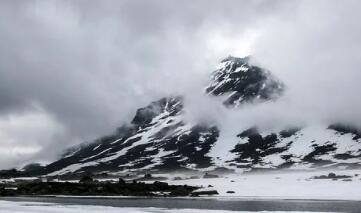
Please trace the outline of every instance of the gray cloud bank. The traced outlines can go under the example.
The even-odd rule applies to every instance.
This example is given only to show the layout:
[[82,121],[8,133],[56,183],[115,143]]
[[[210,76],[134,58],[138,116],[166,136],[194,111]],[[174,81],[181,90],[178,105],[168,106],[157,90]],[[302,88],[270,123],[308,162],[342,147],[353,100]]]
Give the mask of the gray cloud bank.
[[17,165],[33,159],[44,160],[53,158],[65,147],[108,133],[132,117],[136,109],[155,99],[172,94],[184,94],[195,103],[188,108],[190,113],[198,114],[197,110],[202,106],[202,115],[217,114],[224,115],[223,109],[213,108],[200,94],[210,72],[220,59],[230,54],[241,55],[251,53],[264,66],[270,69],[288,85],[288,93],[279,103],[267,104],[247,111],[247,107],[225,122],[233,123],[238,117],[246,120],[272,123],[276,118],[281,123],[291,123],[299,119],[303,122],[345,120],[361,126],[361,101],[357,94],[361,91],[359,80],[361,76],[360,65],[361,30],[357,22],[361,5],[355,1],[180,1],[129,1],[1,1],[0,6],[0,141],[1,150],[0,168]]

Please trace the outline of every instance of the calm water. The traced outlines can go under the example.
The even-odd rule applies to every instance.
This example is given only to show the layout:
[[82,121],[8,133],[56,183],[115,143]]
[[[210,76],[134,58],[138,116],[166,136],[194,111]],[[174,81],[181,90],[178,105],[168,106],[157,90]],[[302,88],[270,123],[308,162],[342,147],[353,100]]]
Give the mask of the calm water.
[[181,208],[204,209],[245,211],[311,211],[334,212],[340,212],[361,213],[361,202],[357,201],[327,201],[293,200],[249,200],[243,199],[231,200],[207,199],[161,198],[72,198],[50,197],[10,197],[8,198],[1,198],[1,200],[12,201],[41,202],[47,202],[72,205],[72,204],[83,205],[98,205],[118,207],[147,207],[170,208]]

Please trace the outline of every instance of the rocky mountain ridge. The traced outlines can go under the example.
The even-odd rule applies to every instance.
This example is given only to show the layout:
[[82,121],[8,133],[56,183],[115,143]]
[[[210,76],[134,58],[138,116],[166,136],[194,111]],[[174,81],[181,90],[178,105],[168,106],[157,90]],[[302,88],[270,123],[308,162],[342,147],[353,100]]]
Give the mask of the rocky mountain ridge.
[[[120,127],[114,134],[100,138],[92,143],[70,149],[58,160],[44,167],[33,171],[33,175],[45,175],[52,176],[87,172],[96,173],[120,173],[136,171],[208,171],[219,169],[238,171],[246,171],[264,169],[307,169],[331,167],[359,167],[361,163],[361,132],[356,129],[339,124],[293,128],[271,133],[260,132],[257,128],[251,126],[247,129],[239,130],[239,134],[226,141],[222,140],[220,128],[213,124],[192,124],[184,120],[184,103],[182,95],[172,97],[165,97],[151,103],[146,107],[138,109],[130,124]],[[205,89],[205,95],[222,97],[224,106],[235,108],[247,103],[261,104],[266,101],[277,101],[285,89],[285,85],[281,82],[269,71],[251,64],[249,57],[243,58],[229,57],[222,61],[218,69],[213,72],[209,83]],[[226,142],[228,148],[223,154],[217,154],[218,147],[222,147]]]

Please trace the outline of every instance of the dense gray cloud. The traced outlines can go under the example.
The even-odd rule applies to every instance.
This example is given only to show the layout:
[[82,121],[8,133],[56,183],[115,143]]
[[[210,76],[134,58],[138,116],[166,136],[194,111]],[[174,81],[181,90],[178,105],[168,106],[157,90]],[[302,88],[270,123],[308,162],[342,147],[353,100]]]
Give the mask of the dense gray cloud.
[[[360,119],[360,112],[355,109],[361,105],[356,93],[361,90],[357,80],[360,76],[360,55],[358,51],[361,44],[360,30],[357,23],[359,3],[355,1],[297,1],[162,1],[158,0],[144,1],[1,1],[0,6],[0,142],[3,150],[15,150],[9,161],[1,161],[0,167],[12,166],[34,157],[47,159],[54,158],[64,147],[106,134],[132,117],[136,109],[155,99],[172,94],[186,94],[195,104],[188,109],[195,114],[200,105],[211,110],[201,110],[206,118],[210,114],[219,114],[218,107],[209,107],[209,101],[200,95],[210,72],[218,61],[229,54],[242,55],[252,53],[264,65],[276,73],[290,87],[287,96],[276,105],[267,105],[252,114],[264,115],[260,111],[275,115],[289,115],[283,120],[292,121],[299,117],[304,118],[336,119],[335,112],[339,112],[338,119]],[[33,125],[33,120],[41,121],[41,125]],[[242,112],[238,116],[246,120]],[[293,112],[283,113],[287,109]],[[301,113],[309,114],[301,117]]]
[[310,121],[331,122],[346,122],[361,127],[361,99],[359,94],[361,87],[359,80],[361,76],[361,56],[360,52],[361,44],[361,30],[358,12],[361,7],[360,1],[303,1],[298,7],[293,16],[286,21],[276,19],[273,24],[265,27],[267,34],[259,37],[258,42],[254,47],[254,53],[263,63],[267,67],[275,72],[288,86],[287,94],[284,100],[286,105],[285,110],[297,113],[299,117]]
[[[268,131],[272,129],[278,130],[291,126],[316,125],[326,125],[340,122],[361,128],[361,99],[358,94],[361,89],[359,81],[361,77],[361,54],[359,53],[361,45],[361,28],[358,22],[359,16],[357,11],[361,8],[361,4],[356,1],[341,2],[337,1],[301,1],[296,4],[289,5],[278,10],[271,16],[265,17],[262,22],[257,22],[248,27],[257,35],[250,51],[253,56],[254,62],[270,70],[286,84],[286,92],[279,100],[258,105],[246,105],[240,110],[231,110],[220,107],[218,103],[211,100],[202,98],[191,98],[188,104],[189,108],[190,119],[195,117],[200,118],[213,119],[221,126],[223,134],[234,135],[246,128],[255,125]],[[200,99],[204,100],[200,106],[196,101]]]

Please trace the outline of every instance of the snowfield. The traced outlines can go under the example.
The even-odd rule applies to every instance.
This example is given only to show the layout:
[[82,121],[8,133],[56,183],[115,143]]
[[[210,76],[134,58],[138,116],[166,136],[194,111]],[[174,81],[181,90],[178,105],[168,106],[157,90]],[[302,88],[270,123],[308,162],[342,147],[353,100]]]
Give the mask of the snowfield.
[[[49,203],[25,202],[18,202],[0,201],[0,212],[3,213],[80,213],[84,212],[89,213],[207,213],[231,213],[236,211],[212,210],[188,209],[173,209],[151,208],[131,208],[109,207],[102,206],[82,205],[64,205]],[[266,213],[282,213],[279,211],[260,211]],[[309,213],[304,211],[300,212],[296,211],[286,211],[292,213]],[[241,213],[250,213],[252,212],[246,211],[237,211]]]
[[[161,181],[173,185],[188,185],[201,187],[200,191],[216,190],[219,194],[218,195],[206,196],[206,198],[219,199],[291,199],[314,200],[346,200],[361,201],[361,194],[359,189],[361,189],[361,170],[349,170],[336,169],[332,170],[297,171],[289,172],[276,172],[233,174],[221,175],[217,178],[202,178],[202,174],[180,174],[176,173],[170,174],[154,174],[153,177],[161,177],[167,179]],[[336,180],[330,179],[314,179],[314,177],[323,175],[326,176],[330,173],[335,173],[338,175],[347,175],[351,178],[341,178]],[[0,179],[0,183],[12,183],[17,179],[13,178],[11,179]],[[117,182],[119,178],[107,178],[103,179],[96,179],[99,181],[110,181]],[[123,196],[88,196],[91,197],[125,197]],[[190,179],[191,175],[199,177],[198,179]],[[80,180],[65,180],[68,182],[77,182]],[[155,180],[143,181],[141,182],[152,183]],[[56,179],[52,181],[66,182],[64,180],[60,180]],[[57,195],[60,197],[69,197],[62,195]],[[81,196],[69,196],[72,197],[83,197]],[[144,176],[137,176],[139,178]]]
[[[329,170],[327,171],[312,171],[304,172],[282,173],[247,174],[239,175],[239,174],[223,176],[219,178],[174,180],[168,181],[171,184],[176,184],[180,185],[185,184],[196,186],[209,187],[213,190],[217,190],[220,195],[213,196],[219,198],[249,198],[282,199],[307,199],[330,200],[361,200],[361,194],[359,189],[361,188],[361,170]],[[338,175],[348,175],[353,177],[346,180],[318,179],[313,179],[314,176],[327,175],[331,172],[334,172]],[[235,193],[226,193],[231,191]]]
[[[361,170],[327,170],[323,171],[308,171],[288,173],[279,173],[272,172],[256,174],[234,174],[226,175],[216,178],[210,178],[188,179],[190,175],[170,174],[158,174],[154,176],[168,177],[168,183],[181,185],[186,184],[204,187],[200,190],[217,190],[219,195],[201,197],[197,198],[188,197],[183,199],[188,199],[211,200],[211,202],[218,200],[227,202],[228,201],[246,200],[257,201],[275,201],[297,199],[311,200],[309,202],[316,202],[313,200],[333,200],[329,202],[331,207],[336,200],[352,200],[361,201],[361,194],[359,189],[361,188]],[[247,213],[252,211],[207,210],[203,209],[174,209],[147,207],[116,207],[93,205],[74,205],[34,202],[26,202],[0,201],[0,213],[83,213],[81,212],[94,213],[102,212],[111,213],[177,213],[229,213],[236,212]],[[315,176],[328,175],[331,171],[339,175],[347,175],[351,178],[334,180],[330,179],[314,179]],[[124,196],[103,197],[105,196],[89,196],[88,198],[99,198],[122,199]],[[265,213],[280,213],[283,211],[257,211]],[[307,211],[284,211],[282,212],[307,213]],[[175,177],[184,179],[178,180],[174,180]],[[150,201],[149,206],[153,206]],[[333,208],[328,210],[335,211]],[[44,201],[48,203],[53,201]],[[166,199],[174,199],[172,198],[163,198]],[[73,197],[69,196],[70,200]]]

